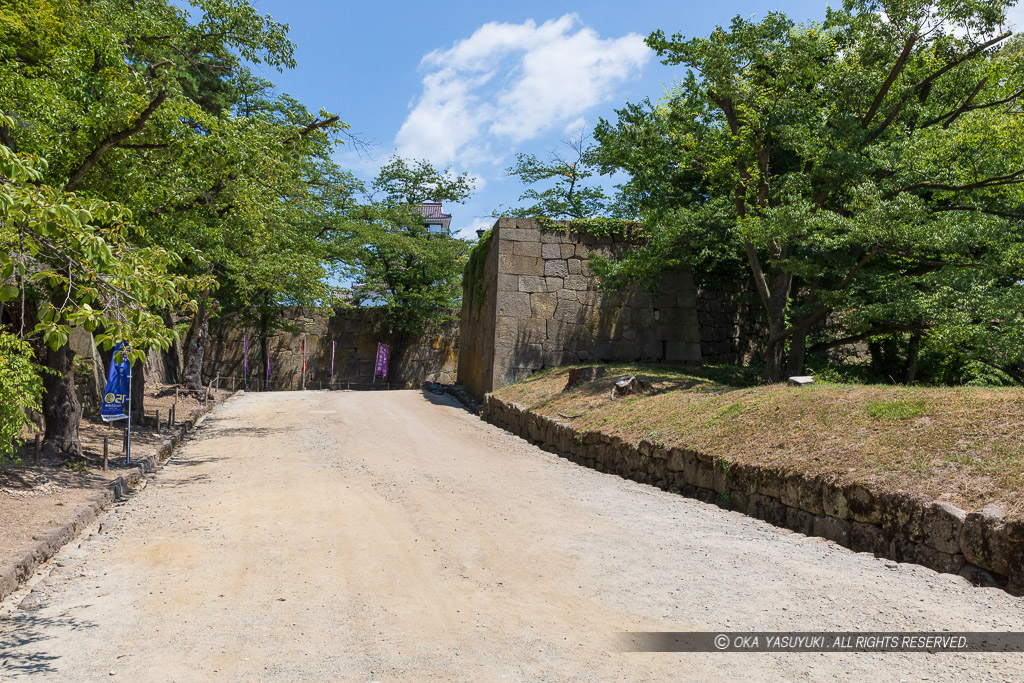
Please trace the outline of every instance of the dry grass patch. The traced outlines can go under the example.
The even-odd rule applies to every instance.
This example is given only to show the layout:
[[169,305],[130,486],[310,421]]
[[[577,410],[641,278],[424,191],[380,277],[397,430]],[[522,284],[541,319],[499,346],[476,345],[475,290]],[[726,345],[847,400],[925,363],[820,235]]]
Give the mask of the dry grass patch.
[[[1015,388],[929,388],[819,383],[803,387],[757,384],[757,379],[742,370],[730,368],[624,364],[609,366],[608,376],[566,390],[568,367],[549,370],[495,392],[499,398],[526,406],[533,411],[569,422],[578,430],[597,430],[636,443],[643,439],[669,446],[694,449],[727,461],[764,465],[824,474],[846,482],[857,481],[890,490],[899,489],[935,499],[946,500],[969,510],[997,501],[1007,502],[1016,514],[1024,514],[1024,392]],[[624,374],[636,374],[654,386],[648,395],[611,399],[613,381]]]

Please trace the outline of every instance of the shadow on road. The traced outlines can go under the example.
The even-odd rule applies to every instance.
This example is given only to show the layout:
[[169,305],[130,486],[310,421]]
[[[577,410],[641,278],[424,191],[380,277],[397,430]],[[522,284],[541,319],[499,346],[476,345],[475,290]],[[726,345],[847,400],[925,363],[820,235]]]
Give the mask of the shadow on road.
[[47,617],[25,611],[19,611],[0,621],[0,671],[5,675],[35,675],[56,673],[53,663],[60,657],[46,652],[40,645],[44,642],[70,630],[74,632],[95,627],[96,623],[80,621],[69,616]]

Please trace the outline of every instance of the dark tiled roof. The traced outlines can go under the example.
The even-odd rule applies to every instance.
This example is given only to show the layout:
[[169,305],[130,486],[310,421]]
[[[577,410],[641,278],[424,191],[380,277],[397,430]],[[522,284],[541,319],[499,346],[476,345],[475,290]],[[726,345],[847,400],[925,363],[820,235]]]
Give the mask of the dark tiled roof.
[[425,203],[417,205],[416,209],[426,218],[447,219],[451,219],[452,216],[443,212],[441,203]]

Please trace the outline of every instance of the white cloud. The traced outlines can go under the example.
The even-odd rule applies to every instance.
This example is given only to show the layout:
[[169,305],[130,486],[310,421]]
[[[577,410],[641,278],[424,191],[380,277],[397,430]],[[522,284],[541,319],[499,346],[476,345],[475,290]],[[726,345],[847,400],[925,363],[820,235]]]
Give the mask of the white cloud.
[[566,125],[563,130],[566,135],[573,134],[581,130],[587,131],[589,128],[589,123],[586,118],[581,116]]
[[531,19],[522,24],[487,23],[446,50],[436,50],[423,57],[423,91],[412,104],[409,115],[395,138],[401,155],[428,159],[436,164],[470,165],[484,162],[499,163],[504,154],[493,149],[494,144],[516,144],[537,137],[550,130],[581,120],[583,112],[613,96],[616,85],[637,74],[652,55],[640,35],[631,33],[619,38],[601,38],[572,14],[538,25]]
[[476,239],[477,235],[477,230],[486,230],[491,228],[497,220],[492,217],[486,217],[484,218],[478,218],[468,225],[456,231],[456,236],[465,239]]

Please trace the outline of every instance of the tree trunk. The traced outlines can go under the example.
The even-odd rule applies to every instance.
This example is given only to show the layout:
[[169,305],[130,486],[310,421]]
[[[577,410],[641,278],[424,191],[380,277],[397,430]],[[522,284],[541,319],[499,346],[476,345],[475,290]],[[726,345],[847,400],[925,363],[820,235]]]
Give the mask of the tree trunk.
[[186,338],[185,349],[185,361],[181,380],[187,390],[194,391],[199,391],[203,389],[202,371],[203,359],[208,330],[209,317],[211,312],[208,306],[208,292],[201,299]]
[[43,377],[45,391],[42,402],[45,427],[43,438],[43,447],[47,452],[65,453],[80,456],[82,452],[79,434],[79,424],[82,414],[82,407],[76,394],[73,359],[75,354],[70,345],[68,344],[57,350],[48,349],[46,355],[46,366],[54,373],[46,373]]
[[922,337],[922,333],[919,331],[912,333],[910,340],[904,378],[905,383],[909,385],[915,382]]
[[807,330],[804,330],[794,333],[790,340],[790,347],[786,367],[786,376],[789,377],[803,374],[806,355],[806,344]]
[[144,402],[145,380],[145,372],[144,368],[145,364],[143,361],[136,361],[131,368],[131,403],[130,408],[132,424],[142,425],[145,414]]
[[772,383],[780,382],[782,378],[783,352],[783,345],[780,340],[769,338],[765,351],[766,370],[765,372],[767,380]]

